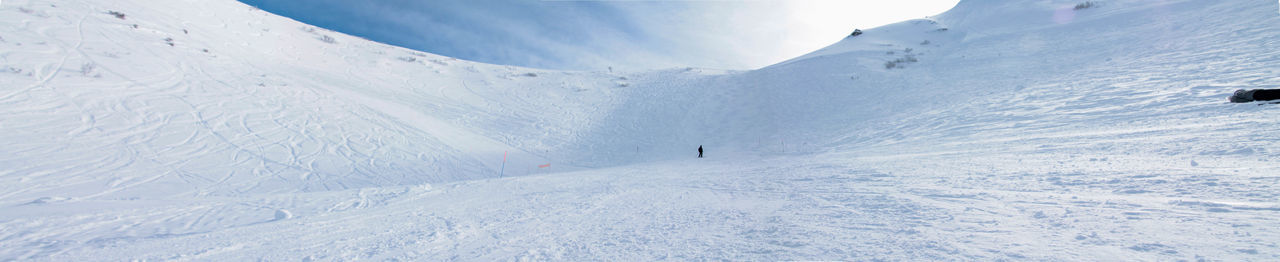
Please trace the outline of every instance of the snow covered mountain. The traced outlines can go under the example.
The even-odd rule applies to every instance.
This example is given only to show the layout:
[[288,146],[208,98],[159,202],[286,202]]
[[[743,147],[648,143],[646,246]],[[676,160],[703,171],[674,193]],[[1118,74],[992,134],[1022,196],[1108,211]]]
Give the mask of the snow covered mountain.
[[[1236,88],[1280,88],[1280,9],[1274,1],[1024,1],[966,0],[942,15],[870,29],[810,54],[751,72],[688,68],[643,72],[563,72],[476,63],[384,45],[302,24],[234,1],[12,0],[0,4],[0,189],[0,260],[704,260],[995,260],[1280,260],[1280,130],[1276,104],[1227,104],[1225,97]],[[707,159],[692,159],[699,144],[708,149]]]

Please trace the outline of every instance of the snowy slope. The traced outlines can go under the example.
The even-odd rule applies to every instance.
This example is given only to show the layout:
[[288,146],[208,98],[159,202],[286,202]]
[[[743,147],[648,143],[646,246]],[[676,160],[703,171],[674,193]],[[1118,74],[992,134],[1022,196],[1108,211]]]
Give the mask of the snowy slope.
[[[120,2],[6,3],[11,33],[6,33],[6,92],[5,140],[11,144],[4,153],[10,178],[23,181],[9,185],[6,196],[23,196],[6,202],[42,197],[91,198],[108,194],[128,198],[128,191],[182,195],[221,195],[254,192],[295,192],[461,180],[499,176],[503,151],[510,151],[514,173],[526,175],[534,164],[547,162],[539,154],[575,140],[572,128],[587,125],[599,107],[607,107],[609,89],[610,79],[478,64],[384,46],[306,26],[235,3],[178,2],[146,3]],[[575,100],[570,94],[585,91],[607,93]],[[72,194],[52,195],[73,184],[85,187]],[[123,20],[107,13],[114,9],[125,14]],[[562,86],[566,82],[592,89]],[[547,103],[565,99],[564,105]]]
[[[642,72],[560,72],[476,63],[396,48],[308,26],[232,1],[32,1],[3,1],[0,16],[0,168],[0,259],[33,260],[661,260],[847,260],[870,259],[935,260],[1280,260],[1279,138],[1275,105],[1228,104],[1224,97],[1236,88],[1280,88],[1280,7],[1269,1],[1095,1],[1093,8],[1074,9],[1081,2],[966,0],[945,14],[871,29],[814,53],[758,70],[734,72],[689,68]],[[708,148],[708,159],[691,159],[698,144]]]

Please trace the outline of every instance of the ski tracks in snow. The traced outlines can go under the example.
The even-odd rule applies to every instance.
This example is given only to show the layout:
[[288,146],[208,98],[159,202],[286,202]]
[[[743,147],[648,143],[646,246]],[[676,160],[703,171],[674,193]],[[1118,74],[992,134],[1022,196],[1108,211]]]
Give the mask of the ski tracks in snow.
[[[23,68],[32,75],[0,72],[0,81],[24,84],[0,96],[0,122],[8,146],[0,149],[0,204],[5,220],[0,222],[0,258],[40,260],[374,260],[779,260],[802,259],[968,260],[1225,259],[1274,259],[1277,222],[1276,133],[1270,107],[1227,105],[1221,97],[1234,89],[1271,87],[1279,48],[1272,18],[1206,27],[1161,21],[1140,34],[1117,29],[1115,35],[1059,42],[1076,48],[1043,49],[1049,36],[1092,34],[1106,20],[1037,35],[973,38],[971,42],[942,42],[961,57],[921,56],[921,62],[877,76],[835,54],[758,72],[709,74],[693,68],[622,76],[599,73],[538,71],[433,59],[431,65],[387,56],[404,50],[374,46],[343,35],[329,44],[294,23],[272,23],[262,11],[220,2],[151,3],[208,6],[198,14],[240,15],[224,34],[184,21],[181,31],[136,13],[126,23],[93,9],[81,17],[73,2],[35,9],[35,15],[0,16],[13,30],[3,41],[27,44],[2,54],[11,71]],[[504,147],[516,147],[507,174],[547,173],[532,167],[543,163],[615,167],[491,180]],[[1256,11],[1241,3],[1185,1],[1192,15],[1216,16]],[[1147,35],[1161,35],[1140,49],[1104,50],[1090,39],[1138,41]],[[1005,54],[1043,50],[1037,57],[1072,57],[1074,61],[1004,59]],[[906,79],[906,73],[948,68],[959,71]],[[681,160],[706,142],[709,159]],[[735,154],[734,150],[792,153],[764,157]],[[55,47],[41,39],[80,39]],[[249,47],[284,42],[267,53]],[[915,96],[942,100],[921,107]],[[198,46],[231,40],[245,45]],[[82,63],[80,76],[63,67]]]

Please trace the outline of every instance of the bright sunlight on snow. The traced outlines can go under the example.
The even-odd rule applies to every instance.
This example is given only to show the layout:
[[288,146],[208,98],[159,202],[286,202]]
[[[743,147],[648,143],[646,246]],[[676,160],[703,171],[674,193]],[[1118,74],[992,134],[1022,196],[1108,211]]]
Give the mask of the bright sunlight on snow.
[[864,29],[820,50],[757,70],[729,71],[689,67],[652,71],[558,71],[479,63],[376,43],[283,18],[233,0],[7,0],[0,7],[0,249],[0,261],[335,261],[358,260],[437,261],[834,260],[1195,260],[1280,261],[1280,104],[1264,101],[1228,102],[1236,90],[1280,89],[1280,7],[1273,1],[1138,0],[963,1],[943,14]]

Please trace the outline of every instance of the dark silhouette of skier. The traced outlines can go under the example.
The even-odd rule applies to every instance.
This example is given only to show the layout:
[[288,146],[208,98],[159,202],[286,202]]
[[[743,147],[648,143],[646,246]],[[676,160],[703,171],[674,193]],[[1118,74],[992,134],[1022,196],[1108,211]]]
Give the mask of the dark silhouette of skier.
[[1236,91],[1229,99],[1232,103],[1244,103],[1258,101],[1280,100],[1280,89],[1259,89],[1247,90],[1241,89]]
[[701,145],[698,148],[698,158],[703,158],[703,149]]

